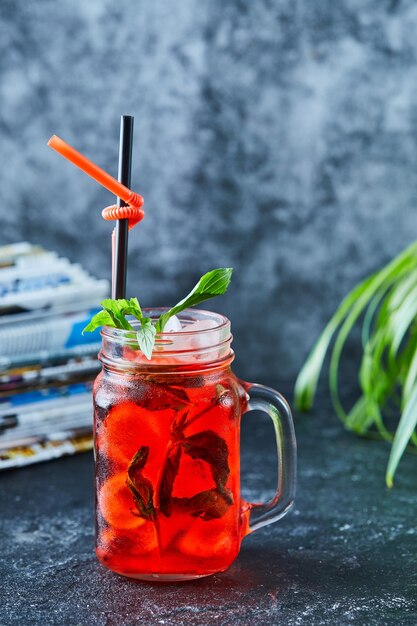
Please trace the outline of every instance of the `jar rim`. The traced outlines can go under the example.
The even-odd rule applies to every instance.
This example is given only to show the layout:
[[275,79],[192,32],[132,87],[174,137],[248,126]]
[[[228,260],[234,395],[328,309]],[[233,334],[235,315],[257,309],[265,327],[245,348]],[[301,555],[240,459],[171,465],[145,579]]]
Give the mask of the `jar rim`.
[[[158,338],[164,338],[171,339],[175,337],[182,337],[195,335],[198,336],[208,336],[211,334],[230,327],[230,320],[225,316],[219,313],[207,310],[192,308],[187,308],[176,316],[183,323],[191,325],[197,322],[212,321],[217,321],[216,325],[209,328],[205,328],[194,330],[171,331],[158,333]],[[101,336],[105,335],[112,338],[129,339],[129,335],[133,331],[116,328],[104,325],[101,330]],[[148,307],[141,309],[145,316],[155,320],[168,311],[170,307]],[[140,327],[140,323],[135,317],[129,317],[129,322],[133,327],[134,330]]]
[[[200,309],[189,308],[181,312],[178,317],[184,329],[180,331],[158,333],[155,340],[152,357],[149,361],[138,347],[135,329],[139,328],[140,321],[128,318],[134,330],[127,330],[104,326],[101,331],[102,339],[102,348],[100,354],[100,360],[105,364],[117,366],[130,367],[136,367],[159,368],[164,365],[178,366],[217,363],[231,358],[233,354],[231,347],[232,338],[230,321],[222,314]],[[156,321],[159,316],[170,309],[166,307],[143,309],[144,315]],[[120,348],[130,348],[130,352],[120,352]]]

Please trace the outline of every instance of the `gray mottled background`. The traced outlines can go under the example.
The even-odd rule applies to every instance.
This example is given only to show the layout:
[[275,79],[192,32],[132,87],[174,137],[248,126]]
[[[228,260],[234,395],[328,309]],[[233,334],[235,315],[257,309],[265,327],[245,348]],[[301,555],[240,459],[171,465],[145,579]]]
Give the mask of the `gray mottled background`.
[[146,196],[146,219],[130,236],[129,295],[138,295],[144,305],[174,304],[206,269],[231,264],[236,271],[229,295],[212,305],[232,317],[239,374],[247,378],[291,383],[314,339],[342,296],[354,283],[398,252],[417,235],[417,3],[412,0],[274,0],[244,1],[152,0],[115,2],[108,0],[0,0],[0,36],[1,244],[26,239],[56,249],[100,276],[109,276],[110,226],[101,219],[100,210],[114,199],[45,146],[50,135],[56,132],[110,172],[116,174],[120,113],[136,116],[133,188]]

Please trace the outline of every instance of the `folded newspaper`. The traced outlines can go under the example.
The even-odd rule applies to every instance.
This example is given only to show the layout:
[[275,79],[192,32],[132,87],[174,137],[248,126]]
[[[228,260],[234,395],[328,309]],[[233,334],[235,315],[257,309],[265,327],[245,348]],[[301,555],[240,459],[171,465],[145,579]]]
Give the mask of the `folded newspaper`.
[[92,407],[91,394],[92,382],[100,369],[97,354],[101,344],[98,332],[81,335],[82,328],[97,310],[97,303],[108,295],[109,287],[108,281],[95,279],[79,266],[41,247],[23,243],[0,247],[0,470],[29,464],[83,451],[92,448]]

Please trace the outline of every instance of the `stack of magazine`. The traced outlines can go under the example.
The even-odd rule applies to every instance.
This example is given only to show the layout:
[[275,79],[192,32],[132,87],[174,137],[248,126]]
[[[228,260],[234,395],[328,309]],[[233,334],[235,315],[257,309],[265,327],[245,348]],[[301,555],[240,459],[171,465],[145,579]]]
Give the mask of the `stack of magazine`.
[[15,467],[58,457],[91,448],[92,402],[91,398],[92,382],[100,369],[97,356],[100,346],[99,332],[82,334],[82,330],[97,310],[97,303],[108,295],[109,285],[107,281],[95,279],[78,265],[38,246],[25,242],[0,248],[0,469]]

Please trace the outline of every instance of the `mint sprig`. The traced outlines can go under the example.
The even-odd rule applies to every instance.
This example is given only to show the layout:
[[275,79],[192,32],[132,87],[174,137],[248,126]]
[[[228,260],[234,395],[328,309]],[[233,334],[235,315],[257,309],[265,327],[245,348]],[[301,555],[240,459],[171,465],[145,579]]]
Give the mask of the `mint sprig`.
[[82,332],[92,332],[103,325],[126,330],[135,330],[125,316],[134,316],[141,324],[140,328],[135,332],[139,347],[147,359],[151,360],[152,354],[157,333],[162,333],[168,320],[173,316],[190,307],[217,296],[225,293],[231,281],[232,268],[217,268],[203,275],[188,295],[168,311],[159,317],[154,326],[150,318],[144,316],[137,298],[125,299],[105,299],[100,303],[103,310],[96,314]]
[[202,276],[189,294],[177,304],[159,318],[156,324],[156,328],[157,332],[163,332],[165,326],[169,319],[187,308],[189,308],[209,299],[225,293],[230,283],[233,270],[232,268],[220,268],[211,271]]

